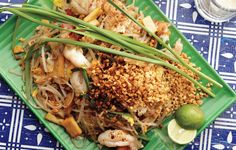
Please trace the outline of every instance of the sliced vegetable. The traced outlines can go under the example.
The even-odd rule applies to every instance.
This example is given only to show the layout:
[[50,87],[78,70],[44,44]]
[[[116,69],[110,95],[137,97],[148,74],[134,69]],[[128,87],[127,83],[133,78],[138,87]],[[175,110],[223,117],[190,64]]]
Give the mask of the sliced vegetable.
[[[46,9],[36,6],[27,5],[27,6],[31,6],[33,8],[2,8],[0,9],[10,11],[20,16],[35,22],[54,28],[61,29],[60,27],[55,27],[55,25],[38,22],[37,20],[33,18],[28,15],[30,13],[48,18],[51,17],[51,20],[63,21],[63,22],[72,24],[77,26],[79,24],[80,27],[86,27],[86,32],[90,32],[89,35],[91,35],[92,37],[91,31],[95,32],[100,35],[100,39],[105,40],[103,39],[110,41],[112,45],[113,44],[121,46],[123,48],[129,52],[143,54],[147,57],[157,60],[160,63],[166,67],[167,67],[176,71],[176,69],[173,65],[167,63],[159,57],[160,55],[171,59],[173,58],[171,58],[165,54],[163,54],[154,48],[148,48],[144,45],[135,45],[139,42],[135,41],[134,41],[115,33],[111,34],[112,32],[102,29],[81,20],[52,10]],[[158,40],[158,42],[165,46],[169,51],[173,50],[167,45],[158,37],[134,18],[126,13],[126,12],[117,6],[113,1],[109,0],[110,3],[127,16],[137,24],[144,29],[151,35]],[[186,63],[181,59],[179,55],[174,52],[171,52],[177,59],[182,65],[191,70],[197,74],[211,82],[220,87],[222,87],[222,85],[217,82]],[[208,89],[195,80],[188,77],[187,78],[191,81],[198,86],[207,93],[212,96],[214,96],[214,94]],[[80,32],[72,30],[67,30],[72,32],[76,32],[83,35],[87,34],[87,33]],[[186,77],[186,74],[184,75],[184,72],[178,71],[177,72],[179,73]],[[110,53],[110,50],[106,52]]]
[[16,54],[24,52],[24,50],[22,46],[16,45],[18,46],[15,46],[13,50],[14,54]]
[[54,0],[53,2],[55,6],[60,7],[60,8],[63,7],[64,3],[64,0]]
[[71,117],[66,118],[62,123],[63,126],[70,135],[70,136],[74,138],[79,136],[80,134],[81,136],[82,131],[81,129],[75,120],[74,117],[71,116]]
[[157,27],[150,16],[146,16],[142,21],[145,27],[149,29],[152,33],[155,33],[157,31]]
[[58,76],[63,78],[65,75],[65,63],[64,56],[60,54],[59,53],[58,60],[57,58],[56,63],[54,67],[54,73]]
[[95,49],[106,53],[110,53],[113,54],[118,55],[129,58],[141,61],[143,61],[159,65],[167,67],[173,70],[182,75],[188,79],[196,85],[198,86],[204,91],[211,96],[214,97],[215,95],[212,91],[207,88],[184,72],[176,67],[170,64],[163,61],[153,59],[144,57],[137,55],[132,54],[107,48],[92,44],[81,42],[66,39],[52,38],[46,38],[45,37],[44,42],[57,42],[69,44],[75,45],[86,48]]
[[171,52],[181,64],[187,68],[200,76],[204,78],[210,82],[214,84],[219,87],[222,87],[222,85],[216,81],[199,71],[186,63],[172,48],[168,45],[159,37],[154,33],[150,31],[147,27],[144,26],[132,16],[130,15],[124,10],[117,5],[111,0],[108,0],[110,4],[111,4],[120,11],[134,22],[139,26],[149,33],[152,36],[163,46]]
[[51,113],[47,113],[45,117],[46,120],[47,118],[47,120],[56,124],[61,125],[63,121],[64,120],[57,117]]
[[85,23],[86,22],[89,22],[98,18],[102,13],[103,12],[101,8],[97,8],[95,9],[84,18]]
[[89,21],[89,23],[95,26],[98,26],[100,24],[98,20],[96,19]]

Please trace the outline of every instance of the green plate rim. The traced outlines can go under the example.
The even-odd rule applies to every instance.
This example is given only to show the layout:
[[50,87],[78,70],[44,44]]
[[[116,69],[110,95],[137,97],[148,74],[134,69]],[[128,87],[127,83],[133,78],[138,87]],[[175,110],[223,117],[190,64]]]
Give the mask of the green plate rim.
[[[210,120],[207,120],[203,126],[199,131],[198,129],[198,135],[213,121],[214,121],[216,117],[217,117],[227,108],[235,102],[236,98],[236,93],[232,89],[219,75],[216,71],[216,70],[212,68],[204,58],[198,53],[196,54],[199,56],[196,56],[202,60],[199,61],[203,61],[206,63],[211,67],[214,72],[214,73],[220,81],[221,82],[226,85],[227,90],[229,90],[232,94],[232,101],[226,105],[224,105],[222,110],[217,112],[213,114]],[[33,108],[30,104],[29,106],[28,106],[30,109],[37,117],[46,127],[50,132],[64,147],[64,148],[69,149],[66,142],[59,136],[57,135],[55,130],[49,125],[47,120],[46,120],[42,117],[40,115],[37,111],[37,109]],[[1,67],[0,69],[0,73],[5,81],[9,84],[9,85],[17,94],[24,102],[24,103],[28,104],[28,103],[25,98],[22,94],[22,91],[15,86],[12,82],[10,78],[5,74],[3,69]],[[170,20],[169,20],[158,6],[151,0],[145,0],[147,1],[157,9],[160,14],[157,14],[160,16],[172,24],[172,27],[181,37],[179,37],[187,41],[186,37],[177,29],[175,25],[173,25]],[[13,15],[10,19],[8,19],[5,23],[0,26],[0,31],[5,24],[7,24],[17,18]],[[193,50],[197,51],[195,47],[188,42],[188,43],[192,50]]]

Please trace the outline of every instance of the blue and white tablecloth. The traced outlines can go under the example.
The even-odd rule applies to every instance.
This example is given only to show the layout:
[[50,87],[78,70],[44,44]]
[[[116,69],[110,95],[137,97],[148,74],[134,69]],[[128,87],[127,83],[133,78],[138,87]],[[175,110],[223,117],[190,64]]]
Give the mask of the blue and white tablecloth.
[[[236,91],[236,18],[226,23],[212,23],[205,20],[200,16],[196,10],[194,3],[194,0],[156,0],[155,2],[173,22],[178,28],[198,50],[205,58],[218,72],[225,81]],[[42,150],[51,149],[60,150],[64,149],[21,101],[3,80],[0,76],[0,150],[38,149]],[[231,149],[236,150],[236,104],[229,108],[195,139],[186,149],[202,150],[227,149]],[[10,3],[20,4],[25,0],[0,0],[0,6]],[[0,15],[0,24],[6,21],[12,14],[6,13]]]

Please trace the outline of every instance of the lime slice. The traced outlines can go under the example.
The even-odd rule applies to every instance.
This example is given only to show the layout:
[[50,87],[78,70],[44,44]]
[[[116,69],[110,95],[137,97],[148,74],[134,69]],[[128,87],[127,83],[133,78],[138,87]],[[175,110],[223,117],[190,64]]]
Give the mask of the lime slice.
[[194,130],[192,129],[199,129],[203,124],[205,119],[203,111],[201,110],[199,106],[192,104],[186,104],[179,108],[175,113],[175,118],[177,122],[182,128]]
[[187,130],[183,128],[180,127],[177,123],[175,119],[174,119],[170,121],[168,125],[168,129],[167,127],[169,137],[176,143],[180,144],[182,144],[180,145],[189,143],[196,137],[197,131],[198,130]]

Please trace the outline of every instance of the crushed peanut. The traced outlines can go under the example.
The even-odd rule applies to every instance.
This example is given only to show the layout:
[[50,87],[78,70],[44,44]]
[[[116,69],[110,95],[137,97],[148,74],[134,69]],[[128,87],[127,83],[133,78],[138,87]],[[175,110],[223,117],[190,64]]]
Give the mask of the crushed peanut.
[[[92,80],[93,87],[90,93],[94,99],[107,99],[111,101],[115,99],[125,108],[127,108],[138,114],[142,119],[142,116],[150,116],[147,118],[151,118],[155,121],[163,118],[169,115],[184,104],[195,104],[199,105],[202,103],[201,99],[207,95],[201,91],[200,91],[195,88],[193,83],[181,75],[170,69],[157,65],[142,62],[141,64],[135,63],[131,63],[132,60],[127,62],[123,58],[106,54],[100,53],[100,62],[94,62],[92,66],[88,71],[89,76]],[[177,67],[188,74],[195,79],[199,79],[198,76],[193,73],[180,65],[172,63]],[[189,63],[189,61],[185,54],[182,54],[182,58]]]

